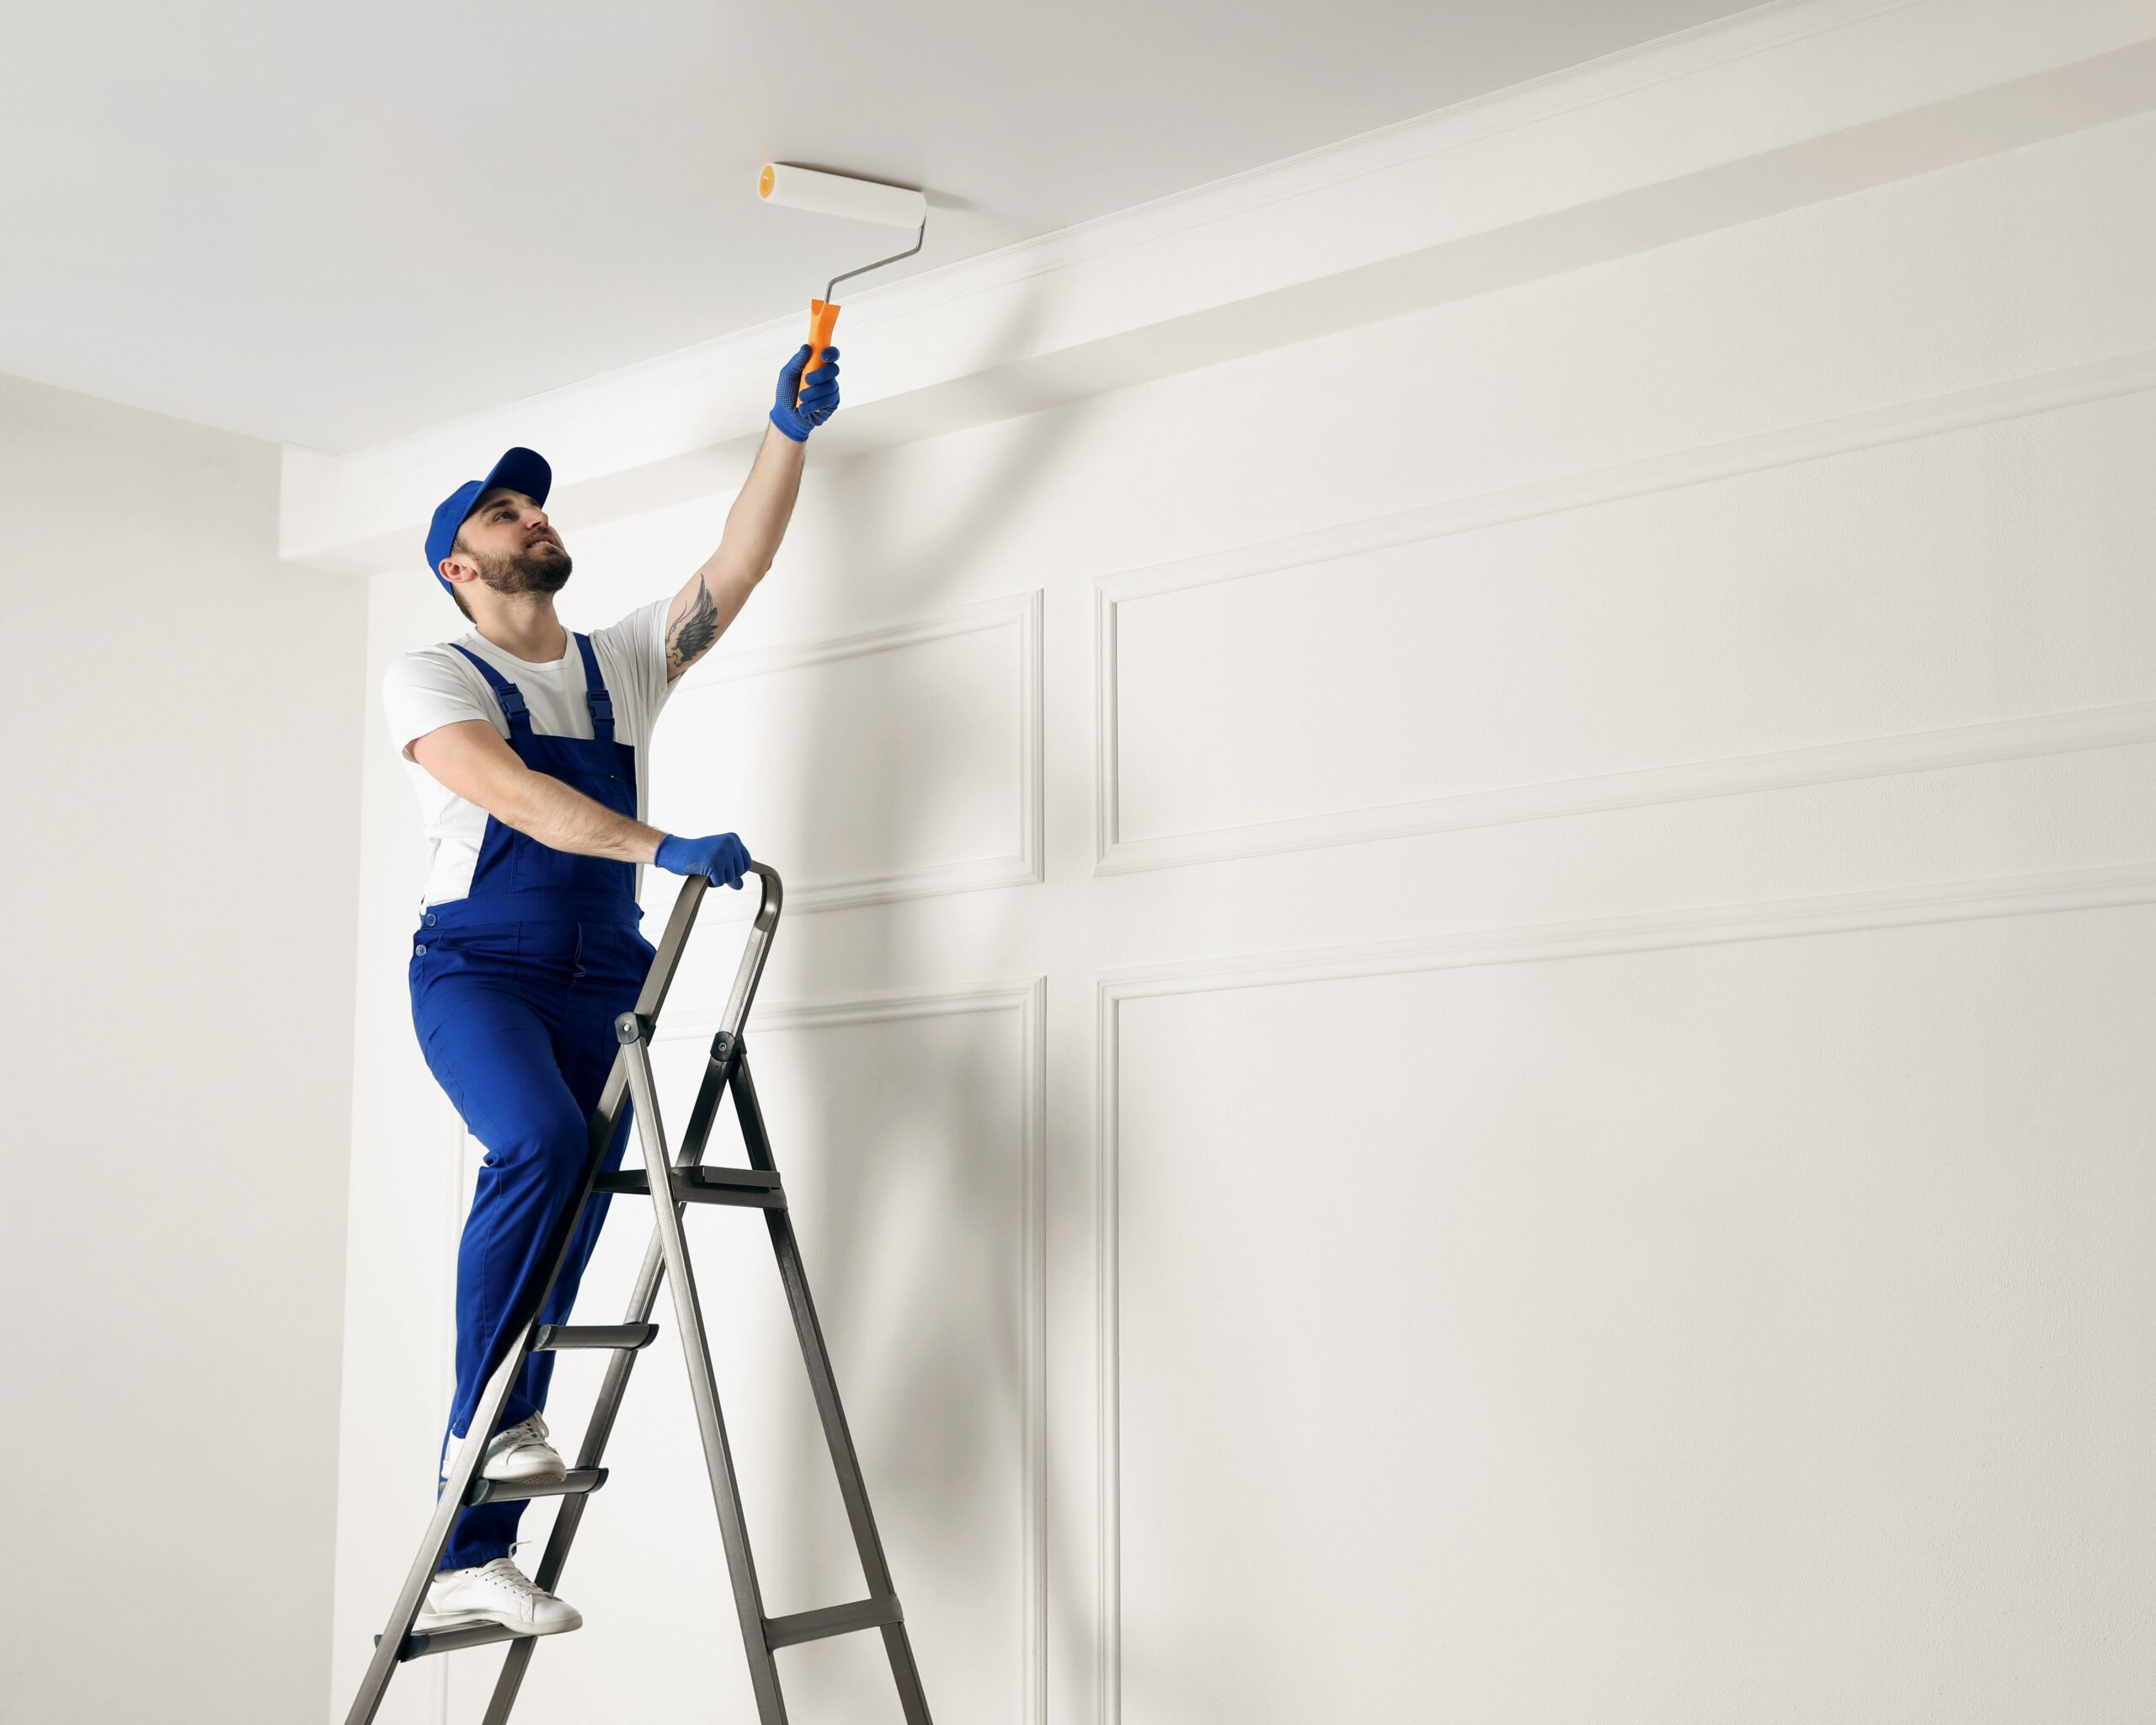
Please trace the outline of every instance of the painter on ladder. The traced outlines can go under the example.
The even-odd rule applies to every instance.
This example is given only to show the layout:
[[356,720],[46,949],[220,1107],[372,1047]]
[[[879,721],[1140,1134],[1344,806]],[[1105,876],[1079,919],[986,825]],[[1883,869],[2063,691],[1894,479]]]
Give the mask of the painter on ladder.
[[[809,434],[838,409],[838,349],[803,346],[784,366],[764,438],[714,553],[682,587],[587,635],[564,628],[552,601],[571,575],[571,558],[545,511],[552,470],[534,451],[512,447],[483,478],[462,483],[435,510],[426,542],[427,564],[473,626],[456,640],[403,654],[384,676],[383,706],[421,803],[431,856],[408,967],[414,1025],[428,1065],[485,1152],[456,1259],[455,1389],[437,1472],[465,1436],[489,1372],[516,1340],[510,1325],[546,1277],[548,1244],[581,1183],[591,1116],[616,1052],[613,1019],[632,1007],[655,950],[640,932],[639,864],[739,887],[751,859],[738,835],[668,835],[643,822],[649,737],[675,681],[725,632],[772,562],[795,503]],[[511,1557],[523,1500],[467,1507],[459,1516],[414,1628],[422,1632],[489,1621],[536,1635],[577,1628],[580,1614],[526,1578]],[[486,1478],[526,1482],[561,1480],[566,1471],[542,1418],[553,1354],[537,1351],[527,1360],[479,1468]],[[606,1194],[592,1195],[542,1321],[564,1323],[608,1206]],[[632,1117],[626,1102],[603,1166],[619,1167]]]

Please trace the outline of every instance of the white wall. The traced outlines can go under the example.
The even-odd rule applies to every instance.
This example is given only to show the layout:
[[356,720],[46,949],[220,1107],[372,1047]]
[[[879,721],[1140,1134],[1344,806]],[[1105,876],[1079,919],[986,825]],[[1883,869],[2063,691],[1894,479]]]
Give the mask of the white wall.
[[7,841],[0,852],[12,921],[0,990],[8,1118],[8,1199],[0,1207],[0,1310],[7,1315],[6,1466],[0,1471],[0,1718],[44,1725],[153,1719],[232,1725],[310,1717],[320,1707],[327,1664],[350,1092],[360,595],[347,584],[280,565],[275,547],[279,452],[271,446],[10,378],[0,378],[0,548],[7,618]]
[[[2127,1721],[2156,1706],[2150,1438],[2156,922],[2156,594],[2147,580],[2156,439],[2156,119],[2131,118],[1312,341],[811,469],[786,551],[722,649],[675,697],[656,745],[655,822],[739,830],[791,895],[748,1042],[868,1480],[938,1719],[1286,1724],[1318,1719]],[[334,1705],[341,1709],[425,1519],[447,1373],[451,1259],[471,1157],[413,1047],[402,979],[419,852],[414,810],[376,713],[366,767],[358,1075]],[[588,1625],[539,1651],[519,1718],[750,1716],[670,1324],[638,1372],[564,1592]],[[759,1227],[725,1213],[691,1224],[771,1612],[858,1597]],[[714,542],[731,492],[597,526],[559,516],[579,569],[563,610],[580,628],[673,586]],[[897,1719],[873,1641],[859,1637],[781,1654],[796,1718]],[[672,1124],[731,974],[739,923],[704,928],[660,1048]],[[457,624],[414,560],[372,579],[370,666]],[[499,1657],[484,1652],[407,1668],[384,1720],[477,1720]],[[643,1234],[622,1205],[586,1283],[584,1318],[611,1321]],[[563,1369],[558,1424],[573,1437],[595,1373]]]

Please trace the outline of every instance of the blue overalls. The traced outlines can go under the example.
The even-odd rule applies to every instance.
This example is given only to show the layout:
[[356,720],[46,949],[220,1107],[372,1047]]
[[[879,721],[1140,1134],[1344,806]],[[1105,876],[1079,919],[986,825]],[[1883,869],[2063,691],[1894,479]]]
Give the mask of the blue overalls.
[[[424,908],[414,936],[408,974],[415,1029],[430,1069],[485,1151],[458,1255],[456,1303],[456,1390],[444,1446],[467,1432],[488,1374],[515,1339],[509,1328],[519,1307],[545,1278],[552,1247],[580,1183],[589,1150],[589,1123],[618,1049],[612,1021],[633,1005],[655,950],[641,933],[632,863],[556,851],[488,816],[468,895]],[[509,746],[525,762],[632,820],[638,816],[634,748],[615,740],[611,705],[590,638],[577,633],[594,732],[590,739],[535,734],[522,694],[487,661],[460,646],[488,683],[510,725]],[[440,1567],[469,1567],[510,1553],[524,1503],[515,1500],[464,1509]],[[571,1249],[541,1319],[564,1323],[609,1204],[606,1194],[595,1194],[578,1220]],[[519,1423],[543,1407],[555,1356],[542,1351],[526,1360],[496,1429]],[[626,1100],[603,1166],[618,1168],[627,1141],[631,1112]]]

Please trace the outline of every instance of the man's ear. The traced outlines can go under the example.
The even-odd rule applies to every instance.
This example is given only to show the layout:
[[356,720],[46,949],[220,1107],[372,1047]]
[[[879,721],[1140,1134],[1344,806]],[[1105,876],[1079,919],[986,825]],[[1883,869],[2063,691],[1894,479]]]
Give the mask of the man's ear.
[[461,556],[453,553],[443,559],[438,566],[438,572],[443,579],[452,583],[475,579],[478,573],[475,567],[464,560]]

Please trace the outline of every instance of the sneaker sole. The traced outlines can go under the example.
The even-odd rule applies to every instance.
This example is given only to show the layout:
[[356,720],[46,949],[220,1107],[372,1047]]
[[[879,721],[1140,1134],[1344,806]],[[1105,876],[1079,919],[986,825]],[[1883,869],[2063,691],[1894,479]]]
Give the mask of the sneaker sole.
[[567,1461],[558,1454],[552,1464],[538,1463],[536,1471],[510,1458],[504,1458],[490,1466],[483,1462],[479,1471],[481,1477],[500,1482],[526,1483],[558,1483],[566,1478],[568,1470]]
[[484,1624],[493,1624],[507,1628],[520,1637],[538,1637],[569,1632],[583,1626],[580,1614],[574,1621],[547,1628],[529,1627],[490,1613],[478,1611],[435,1614],[422,1611],[414,1622],[414,1633],[424,1634]]
[[565,1465],[558,1468],[533,1471],[485,1471],[481,1477],[494,1482],[521,1484],[542,1483],[561,1484],[567,1477],[568,1471]]
[[489,1615],[478,1612],[465,1612],[432,1614],[423,1610],[414,1621],[413,1632],[424,1634],[500,1621]]

